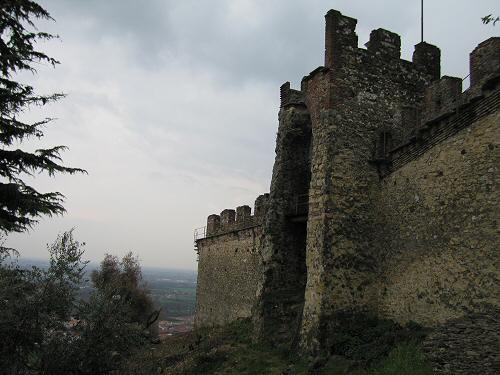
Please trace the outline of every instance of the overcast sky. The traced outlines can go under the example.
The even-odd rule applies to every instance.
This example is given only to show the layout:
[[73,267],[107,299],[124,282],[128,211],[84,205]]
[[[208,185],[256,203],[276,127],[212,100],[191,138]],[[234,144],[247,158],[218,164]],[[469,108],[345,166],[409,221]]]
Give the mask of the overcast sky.
[[[324,39],[324,14],[331,8],[358,19],[357,31],[361,47],[367,40],[371,30],[381,27],[401,34],[403,58],[410,59],[413,47],[420,39],[420,0],[336,0],[39,0],[57,22],[43,25],[43,29],[60,35],[60,39],[40,46],[62,63],[55,69],[40,65],[38,76],[26,78],[41,92],[64,92],[69,95],[58,103],[28,114],[33,119],[48,115],[59,119],[46,128],[44,139],[27,147],[66,145],[71,149],[63,155],[66,165],[88,169],[89,175],[47,177],[39,175],[33,184],[42,191],[59,191],[65,194],[67,213],[61,217],[45,218],[29,233],[8,235],[7,244],[18,248],[25,257],[46,258],[46,244],[52,242],[60,232],[76,227],[75,238],[86,243],[86,257],[98,262],[106,252],[121,255],[130,250],[138,254],[144,265],[193,269],[197,266],[193,243],[193,229],[205,225],[207,215],[245,204],[252,206],[255,198],[269,189],[273,163],[280,84],[289,80],[297,88],[302,77],[323,63]],[[482,25],[480,17],[499,10],[494,0],[426,0],[425,40],[442,48],[442,74],[464,77],[468,74],[468,54],[482,40],[499,34],[500,26]]]

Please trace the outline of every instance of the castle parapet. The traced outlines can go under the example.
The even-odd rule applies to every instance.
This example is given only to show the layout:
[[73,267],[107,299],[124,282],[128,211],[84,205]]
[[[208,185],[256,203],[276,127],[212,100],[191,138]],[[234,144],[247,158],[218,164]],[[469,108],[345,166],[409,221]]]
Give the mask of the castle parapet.
[[390,173],[422,155],[435,145],[453,136],[463,129],[473,124],[481,119],[498,111],[498,107],[500,102],[500,82],[494,79],[482,81],[492,87],[493,91],[488,95],[484,95],[482,100],[475,100],[475,96],[470,101],[467,93],[459,94],[459,87],[457,78],[451,77],[443,77],[443,79],[434,83],[426,93],[426,100],[432,101],[439,96],[439,90],[447,89],[455,93],[456,102],[455,105],[451,99],[438,107],[434,107],[436,111],[433,117],[430,113],[425,112],[424,115],[431,117],[418,128],[418,136],[410,138],[407,142],[391,150],[388,156],[389,168],[381,174],[383,175]]
[[[325,60],[324,67],[331,69],[335,69],[344,63],[351,64],[345,58],[350,54],[358,49],[358,37],[356,33],[357,19],[342,15],[339,11],[331,9],[325,16],[326,25],[325,30]],[[381,28],[371,31],[369,40],[365,45],[369,54],[391,59],[401,59],[401,37],[397,34],[391,31]],[[421,42],[415,46],[413,57],[413,63],[418,70],[435,80],[440,78],[441,70],[440,64],[441,60],[441,52],[439,48],[426,42]]]
[[439,48],[431,44],[424,42],[415,45],[415,48],[412,59],[413,63],[426,73],[431,76],[433,80],[439,79],[441,74],[441,52]]
[[281,108],[285,107],[289,105],[305,105],[304,96],[302,92],[298,90],[291,89],[290,82],[285,82],[280,88],[280,106]]
[[214,214],[208,216],[206,228],[200,228],[195,231],[195,241],[208,237],[211,237],[255,227],[261,225],[268,208],[269,194],[267,193],[259,196],[255,201],[254,215],[252,215],[252,210],[250,206],[244,205],[237,207],[236,210],[232,209],[226,209],[221,212],[220,215]]
[[482,42],[474,49],[470,55],[470,86],[473,87],[481,85],[485,81],[493,76],[500,74],[500,37],[492,37]]
[[370,40],[364,45],[367,47],[368,51],[372,53],[395,58],[400,58],[401,54],[401,40],[399,35],[390,31],[380,28],[372,31],[370,35]]
[[[431,147],[455,134],[462,129],[472,124],[476,121],[494,112],[498,105],[500,81],[500,37],[493,37],[479,44],[470,54],[470,67],[471,87],[462,93],[463,80],[461,78],[446,76],[431,82],[424,90],[423,99],[419,106],[404,106],[400,108],[401,120],[407,130],[400,141],[387,154],[387,134],[381,132],[376,142],[375,154],[374,160],[381,164],[391,164],[390,170],[394,170],[423,154]],[[439,49],[426,43],[420,43],[417,47],[414,56],[415,63],[422,65],[426,58],[429,63],[428,68],[431,69],[433,60],[437,61]],[[435,65],[436,74],[439,66]]]
[[358,37],[355,31],[357,22],[356,19],[342,15],[338,10],[330,10],[325,16],[326,25],[325,32],[325,67],[330,68],[338,64],[346,50],[352,50],[357,48],[358,42]]

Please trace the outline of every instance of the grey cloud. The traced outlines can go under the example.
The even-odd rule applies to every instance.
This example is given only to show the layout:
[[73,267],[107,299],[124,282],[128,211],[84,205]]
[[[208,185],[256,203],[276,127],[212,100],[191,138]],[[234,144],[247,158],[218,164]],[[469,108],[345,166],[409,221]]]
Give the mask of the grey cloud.
[[[40,0],[58,21],[46,26],[62,36],[61,42],[46,43],[47,51],[63,62],[56,70],[42,68],[33,85],[43,91],[67,91],[69,96],[42,114],[61,118],[47,130],[46,145],[65,144],[72,150],[63,156],[68,164],[89,169],[89,176],[60,176],[54,180],[42,176],[35,181],[42,191],[58,190],[67,195],[67,216],[54,219],[46,219],[28,235],[13,235],[9,240],[12,245],[27,250],[26,255],[44,256],[44,244],[52,241],[58,232],[76,226],[78,236],[89,244],[88,256],[98,261],[105,251],[119,253],[134,248],[146,263],[192,268],[196,266],[191,229],[202,224],[208,214],[241,204],[252,204],[257,195],[268,190],[273,162],[280,84],[289,79],[296,88],[302,77],[323,63],[324,13],[332,7],[359,20],[357,30],[361,46],[365,43],[372,29],[383,27],[401,34],[404,56],[408,58],[419,38],[419,2],[348,0],[205,0]],[[496,29],[482,25],[479,17],[496,9],[493,0],[471,3],[467,0],[427,2],[426,38],[443,49],[443,73],[465,76],[468,54],[477,43],[495,33]]]
[[[148,1],[126,0],[88,1],[47,0],[47,6],[51,6],[54,14],[61,20],[75,15],[88,20],[88,34],[80,37],[98,40],[108,37],[119,43],[127,44],[132,50],[133,63],[142,64],[144,69],[158,69],[175,61],[195,69],[207,69],[218,76],[220,84],[238,85],[252,79],[272,82],[276,84],[289,80],[298,82],[302,76],[322,64],[323,15],[329,8],[334,7],[359,19],[358,30],[361,45],[366,43],[370,30],[381,27],[391,29],[403,36],[403,52],[407,58],[411,56],[413,45],[419,41],[419,3],[393,0],[372,2],[345,0],[333,2],[325,0],[303,1],[278,0],[272,1],[255,0],[251,1],[237,0],[204,1],[194,0],[170,1],[152,0]],[[454,9],[450,9],[448,1],[441,4],[426,4],[426,21],[427,35],[431,41],[441,42],[443,39],[436,27],[455,10],[468,5],[466,0],[454,1]],[[485,10],[493,7],[493,1],[489,1],[490,7],[483,5]],[[233,12],[240,6],[244,11]],[[479,26],[478,20],[470,20]]]
[[[149,0],[145,1],[133,0],[47,0],[41,1],[58,23],[68,23],[65,32],[62,36],[64,41],[71,37],[83,40],[87,39],[97,43],[107,38],[111,38],[118,43],[124,43],[133,48],[133,56],[137,63],[143,64],[150,69],[159,66],[161,52],[169,43],[169,39],[172,34],[169,19],[170,2],[163,0]],[[84,26],[80,29],[72,28],[72,22],[74,27],[79,24]]]

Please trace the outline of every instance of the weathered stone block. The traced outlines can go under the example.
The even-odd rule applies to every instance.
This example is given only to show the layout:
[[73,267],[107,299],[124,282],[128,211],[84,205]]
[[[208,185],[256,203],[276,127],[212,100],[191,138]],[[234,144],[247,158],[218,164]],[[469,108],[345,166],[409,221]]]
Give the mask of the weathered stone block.
[[326,23],[325,34],[325,67],[332,67],[340,62],[343,54],[347,50],[357,48],[358,38],[355,31],[357,20],[349,17],[343,16],[339,11],[331,10],[325,16]]
[[261,195],[255,200],[254,207],[254,216],[259,217],[264,217],[267,211],[269,200],[269,193]]
[[237,207],[236,212],[236,222],[239,223],[243,223],[249,219],[251,215],[251,209],[249,206],[245,205],[243,206],[241,206]]
[[209,236],[215,234],[220,228],[221,224],[221,220],[219,215],[213,214],[209,216],[208,215],[207,222],[206,235]]
[[425,42],[422,42],[416,45],[413,55],[413,63],[421,69],[432,77],[432,80],[436,80],[440,78],[441,74],[440,59],[441,61],[441,52],[439,48],[433,45],[429,44]]
[[470,55],[470,81],[471,87],[479,85],[488,77],[496,75],[500,75],[500,37],[492,37],[478,45]]
[[395,58],[400,58],[401,52],[401,40],[399,35],[390,31],[383,29],[378,29],[372,31],[370,35],[370,40],[366,44],[367,50],[373,53]]
[[442,78],[431,83],[425,90],[423,106],[424,109],[422,117],[422,126],[426,122],[434,119],[442,115],[455,111],[461,103],[460,102],[462,91],[462,79],[455,77],[443,76]]
[[220,213],[221,224],[222,228],[227,227],[235,223],[235,221],[236,213],[234,209],[225,209]]

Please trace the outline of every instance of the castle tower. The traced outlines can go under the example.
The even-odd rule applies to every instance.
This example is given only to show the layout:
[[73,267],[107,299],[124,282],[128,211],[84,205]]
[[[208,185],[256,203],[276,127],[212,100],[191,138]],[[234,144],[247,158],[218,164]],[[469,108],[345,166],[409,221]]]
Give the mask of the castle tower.
[[[281,98],[303,98],[295,101],[282,100],[276,157],[270,195],[270,216],[264,229],[266,239],[263,251],[266,267],[261,309],[259,317],[263,327],[273,327],[286,335],[295,335],[300,325],[302,345],[310,350],[320,346],[320,334],[331,315],[338,310],[356,305],[362,307],[371,303],[371,296],[363,289],[371,273],[353,268],[352,263],[369,264],[371,255],[368,234],[371,226],[369,188],[380,180],[376,169],[370,162],[374,151],[373,141],[381,131],[389,131],[397,142],[405,132],[405,124],[398,120],[403,107],[419,106],[422,100],[425,86],[439,75],[439,50],[432,45],[418,46],[415,54],[417,62],[413,64],[400,59],[400,39],[398,35],[383,29],[373,30],[367,44],[368,50],[358,48],[358,38],[355,31],[357,21],[331,9],[326,15],[325,42],[325,67],[318,68],[302,80],[301,91],[290,90],[288,84],[282,87]],[[295,230],[289,212],[291,202],[307,192],[308,211],[304,238],[294,243],[291,234]],[[301,281],[291,280],[291,269],[307,272],[307,285],[303,285],[305,277]],[[291,135],[303,129],[304,143],[290,140]],[[310,168],[300,173],[301,168]]]

